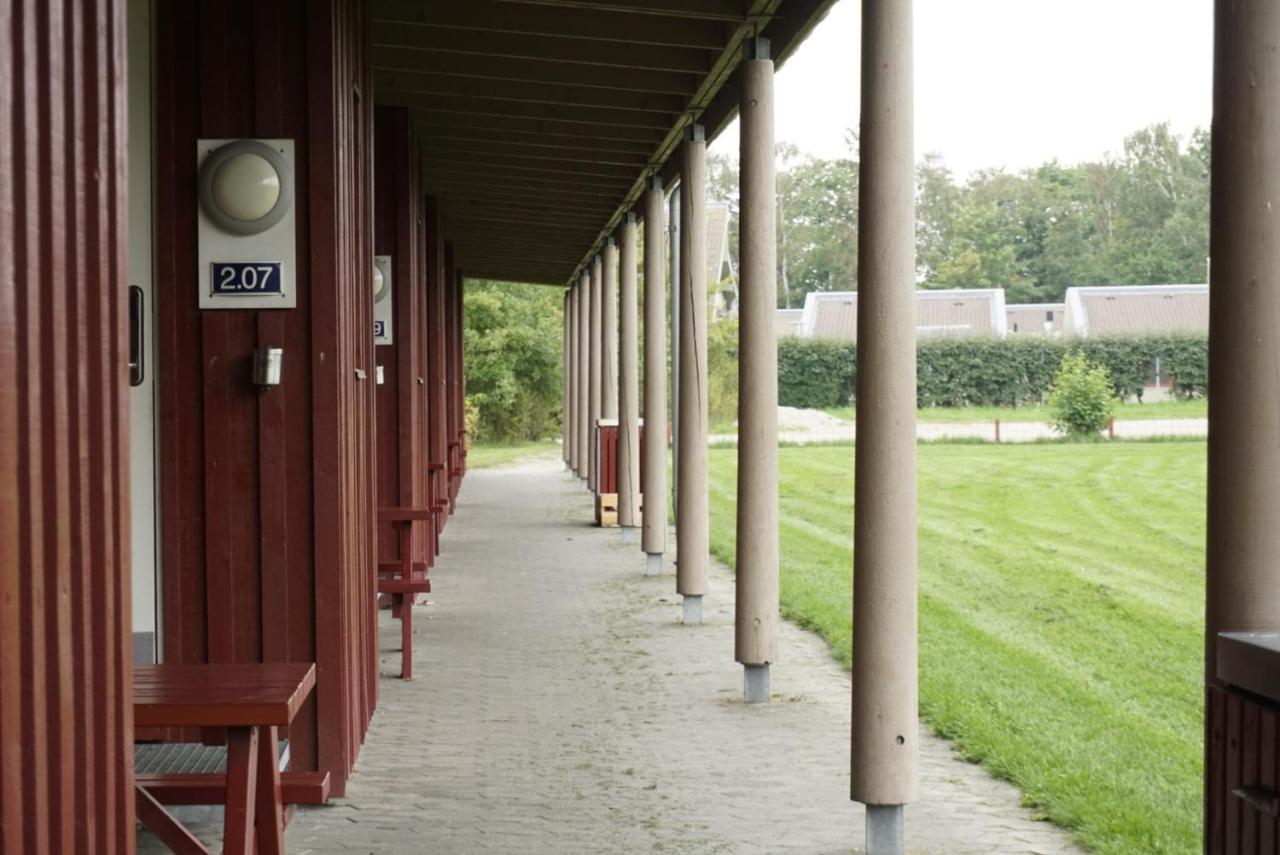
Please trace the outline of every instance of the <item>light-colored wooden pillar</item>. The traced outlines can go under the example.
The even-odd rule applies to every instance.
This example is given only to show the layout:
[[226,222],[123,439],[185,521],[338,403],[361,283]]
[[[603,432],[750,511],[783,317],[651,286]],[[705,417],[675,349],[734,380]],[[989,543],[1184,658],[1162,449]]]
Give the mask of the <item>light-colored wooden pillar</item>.
[[598,254],[593,258],[590,268],[591,312],[589,321],[590,349],[590,389],[588,431],[589,467],[588,485],[593,492],[599,490],[599,452],[596,433],[597,424],[602,416],[604,377],[603,372],[604,364],[602,359],[603,339],[603,316],[602,305],[603,293],[602,260]]
[[[1227,713],[1211,714],[1227,707],[1217,666],[1218,633],[1280,630],[1280,399],[1280,182],[1280,5],[1272,0],[1219,0],[1215,4],[1215,26],[1210,223],[1209,409],[1206,576],[1206,652],[1205,765],[1212,790],[1206,790],[1205,852],[1232,852],[1251,848],[1230,839],[1240,822],[1229,818],[1235,796],[1217,789],[1232,773],[1214,775],[1211,771],[1228,769],[1238,750],[1228,738]],[[1248,771],[1250,749],[1246,747],[1244,784],[1255,783]],[[1245,724],[1253,710],[1245,706]]]
[[680,453],[677,461],[680,490],[677,513],[677,591],[684,596],[685,623],[701,623],[701,600],[706,591],[709,562],[708,456],[708,401],[706,243],[706,142],[702,125],[688,127],[681,150],[680,312],[680,368],[678,380]]
[[639,383],[637,325],[637,222],[634,212],[627,212],[621,227],[619,271],[620,289],[619,302],[619,444],[617,460],[618,519],[626,537],[632,535],[641,518],[640,495]]
[[670,311],[670,328],[672,339],[670,350],[671,366],[670,370],[671,382],[675,388],[671,396],[671,436],[672,466],[671,489],[672,516],[678,520],[680,439],[679,427],[680,415],[679,383],[681,350],[680,343],[681,326],[679,317],[681,280],[680,271],[680,236],[681,188],[677,182],[668,199],[668,228]]
[[590,343],[591,292],[589,271],[584,271],[577,286],[578,298],[578,404],[576,418],[578,433],[578,464],[575,471],[585,484],[589,480],[590,457],[589,429],[590,413],[590,378],[591,374]]
[[867,805],[867,851],[874,854],[902,852],[902,805],[917,799],[917,544],[916,525],[915,238],[913,149],[912,0],[864,0],[862,11],[861,102],[858,276],[859,287],[857,396],[859,417],[856,458],[853,627],[851,797]]
[[570,398],[570,373],[569,369],[571,344],[570,325],[570,295],[567,289],[563,295],[562,306],[562,458],[568,469],[570,457],[569,426],[570,422],[569,415],[571,405]]
[[663,211],[664,201],[661,177],[653,176],[643,196],[644,240],[644,408],[645,432],[643,442],[644,461],[642,490],[645,506],[642,518],[642,548],[646,555],[646,574],[660,574],[667,541],[667,393],[665,236]]
[[576,284],[567,289],[567,302],[569,313],[568,323],[569,331],[569,353],[567,362],[568,402],[565,415],[567,440],[569,445],[569,468],[576,473],[578,466],[578,382],[577,375],[579,359],[578,354],[578,289]]
[[1212,682],[1215,638],[1218,632],[1280,628],[1280,418],[1280,208],[1280,56],[1280,5],[1267,0],[1216,3],[1211,219],[1210,356],[1206,636]]
[[1280,404],[1280,234],[1276,205],[1280,198],[1280,41],[1280,5],[1264,0],[1216,2],[1211,216],[1210,363],[1206,632],[1209,683],[1216,682],[1213,653],[1218,632],[1280,628]]
[[619,258],[618,247],[614,237],[609,236],[601,256],[602,264],[602,329],[601,378],[602,386],[601,419],[618,420],[618,384],[618,292]]
[[736,545],[735,656],[744,667],[744,697],[748,703],[769,702],[769,665],[778,659],[779,581],[777,422],[777,348],[774,321],[777,306],[773,81],[774,68],[767,39],[753,38],[744,45],[744,60],[740,67],[740,214],[738,475]]

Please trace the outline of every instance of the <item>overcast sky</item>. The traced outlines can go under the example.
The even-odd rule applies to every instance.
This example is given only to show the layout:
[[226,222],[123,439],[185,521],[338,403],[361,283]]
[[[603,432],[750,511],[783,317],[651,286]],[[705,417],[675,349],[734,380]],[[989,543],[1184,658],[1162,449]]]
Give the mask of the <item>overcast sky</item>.
[[[1119,151],[1125,134],[1166,119],[1181,134],[1209,123],[1211,108],[1212,0],[915,0],[916,155],[936,150],[959,176],[979,168],[1000,166],[1014,170],[1056,158],[1068,164]],[[845,155],[845,129],[858,126],[859,0],[840,0],[778,74],[776,82],[777,137],[819,157]],[[737,123],[716,140],[713,150],[737,155]]]

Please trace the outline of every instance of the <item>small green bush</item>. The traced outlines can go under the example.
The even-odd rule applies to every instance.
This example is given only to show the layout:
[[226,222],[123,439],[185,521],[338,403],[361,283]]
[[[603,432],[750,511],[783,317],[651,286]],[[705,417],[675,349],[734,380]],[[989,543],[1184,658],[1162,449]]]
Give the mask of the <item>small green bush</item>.
[[853,399],[856,374],[855,350],[851,342],[826,339],[786,336],[778,340],[778,387],[779,403],[784,406],[803,408],[818,408],[849,405]]
[[709,421],[712,426],[731,424],[737,417],[738,399],[738,322],[736,318],[721,320],[708,325],[708,372],[709,392],[708,401]]
[[1064,355],[1047,397],[1047,407],[1050,413],[1049,424],[1063,434],[1074,439],[1095,438],[1104,430],[1118,402],[1108,370],[1103,365],[1091,363],[1082,352],[1077,351]]

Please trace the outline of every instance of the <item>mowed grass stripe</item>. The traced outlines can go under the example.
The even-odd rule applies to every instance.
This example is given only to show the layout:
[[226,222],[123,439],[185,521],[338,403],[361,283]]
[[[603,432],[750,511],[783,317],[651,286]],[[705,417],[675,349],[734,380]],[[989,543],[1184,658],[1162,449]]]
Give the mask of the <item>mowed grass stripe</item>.
[[[920,598],[922,714],[936,731],[955,740],[964,753],[1020,786],[1028,801],[1098,852],[1193,852],[1199,848],[1200,823],[1204,489],[1205,445],[1185,442],[1014,446],[920,445]],[[851,634],[853,453],[850,447],[781,448],[782,608],[787,616],[824,634],[840,662],[849,665]],[[734,449],[712,450],[712,550],[728,564],[733,559],[736,462]]]

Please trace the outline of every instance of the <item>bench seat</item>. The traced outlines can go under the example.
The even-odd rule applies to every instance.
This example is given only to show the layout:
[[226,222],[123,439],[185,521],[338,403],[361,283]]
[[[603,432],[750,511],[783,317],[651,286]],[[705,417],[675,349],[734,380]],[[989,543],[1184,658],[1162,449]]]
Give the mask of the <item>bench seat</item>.
[[[140,773],[135,776],[135,781],[163,805],[222,805],[226,803],[226,774],[222,772],[203,772],[199,773]],[[283,804],[323,804],[328,800],[330,792],[330,777],[328,772],[285,772],[280,775],[282,800]]]

